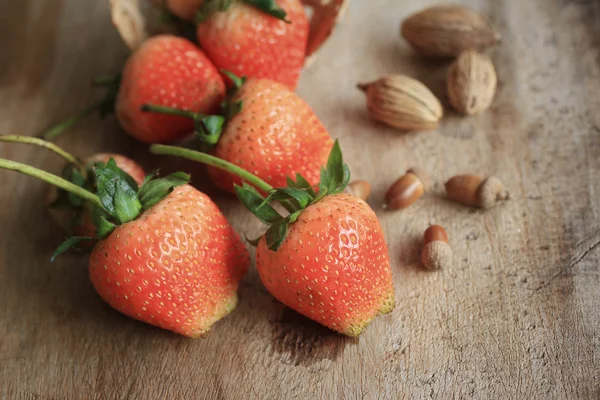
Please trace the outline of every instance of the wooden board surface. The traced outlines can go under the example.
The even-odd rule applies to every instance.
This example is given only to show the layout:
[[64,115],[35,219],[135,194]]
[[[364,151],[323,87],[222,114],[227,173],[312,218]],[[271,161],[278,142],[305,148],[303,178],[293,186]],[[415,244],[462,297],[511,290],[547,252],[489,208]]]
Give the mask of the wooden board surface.
[[[368,179],[375,188],[370,203],[381,219],[390,248],[397,299],[396,311],[375,321],[358,340],[345,339],[286,309],[266,292],[253,268],[243,282],[238,310],[218,324],[206,339],[190,340],[128,319],[103,304],[88,281],[86,255],[73,253],[50,265],[48,256],[63,236],[49,221],[42,204],[45,185],[14,173],[0,171],[0,399],[254,399],[541,398],[600,399],[600,19],[600,3],[594,0],[472,0],[462,2],[492,16],[504,42],[489,52],[498,70],[499,90],[491,110],[468,120],[450,113],[436,132],[401,134],[371,121],[365,116],[363,95],[355,89],[355,83],[395,71],[418,77],[444,99],[445,65],[422,61],[399,39],[399,22],[408,14],[434,2],[422,0],[353,0],[347,17],[311,67],[304,72],[299,90],[334,136],[339,137],[355,178]],[[105,1],[53,0],[19,1],[0,1],[0,133],[32,135],[97,98],[88,85],[90,77],[118,72],[128,53],[110,25]],[[489,212],[472,210],[444,201],[441,183],[453,174],[469,172],[498,175],[511,190],[512,200]],[[88,120],[58,142],[81,157],[100,151],[118,151],[133,155],[150,167],[158,161],[147,156],[145,148],[122,134],[114,118]],[[404,212],[385,212],[381,205],[384,191],[399,174],[412,165],[427,169],[437,183],[426,197]],[[420,236],[430,221],[446,226],[455,252],[453,269],[428,273],[419,267]],[[0,146],[0,156],[58,172],[61,161],[43,151],[15,145]],[[237,229],[252,236],[262,229],[233,199],[219,194],[214,197]],[[198,187],[209,188],[200,172],[194,171]]]

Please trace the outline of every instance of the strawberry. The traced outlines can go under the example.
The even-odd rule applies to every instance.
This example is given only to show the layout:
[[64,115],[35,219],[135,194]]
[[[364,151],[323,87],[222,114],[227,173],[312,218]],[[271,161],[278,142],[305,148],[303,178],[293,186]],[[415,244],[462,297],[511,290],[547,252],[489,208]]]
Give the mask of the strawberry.
[[47,131],[43,136],[47,139],[53,139],[88,114],[99,109],[102,116],[114,111],[125,131],[138,140],[147,143],[172,142],[182,138],[193,131],[193,123],[186,118],[175,115],[154,115],[143,113],[140,109],[142,104],[150,102],[193,112],[208,113],[214,112],[225,96],[225,83],[215,67],[202,50],[188,40],[171,35],[158,35],[147,40],[130,56],[119,79],[99,80],[95,83],[108,85],[109,92],[106,99],[87,108],[77,115]]
[[[246,169],[274,187],[286,186],[286,177],[300,174],[312,184],[318,183],[320,169],[327,161],[327,156],[333,144],[330,135],[309,106],[296,94],[280,83],[264,79],[251,79],[244,81],[232,76],[239,88],[232,98],[228,100],[228,106],[223,112],[228,118],[222,132],[217,129],[205,134],[202,121],[206,121],[206,117],[189,113],[190,118],[195,118],[200,131],[198,136],[204,143],[211,144],[217,142],[213,152],[217,157]],[[234,175],[216,168],[209,168],[210,177],[216,185],[226,190],[233,191],[234,184],[241,184],[242,180]],[[179,113],[179,111],[146,105],[145,109],[154,111]]]
[[219,209],[208,197],[187,184],[188,174],[176,173],[157,180],[149,175],[139,187],[133,178],[117,167],[113,158],[106,163],[96,163],[93,168],[95,193],[67,180],[29,166],[0,158],[0,167],[33,176],[55,185],[75,196],[81,197],[90,208],[95,226],[96,237],[73,237],[64,242],[53,255],[53,259],[70,248],[87,241],[96,241],[91,254],[89,268],[90,278],[97,292],[109,305],[131,317],[190,337],[197,337],[206,333],[214,323],[233,310],[237,302],[237,287],[248,268],[248,252]]
[[197,37],[201,46],[218,68],[229,70],[239,76],[270,79],[282,83],[292,90],[296,88],[305,57],[309,30],[309,23],[302,4],[300,0],[248,0],[242,1],[206,0],[200,10],[197,29]]
[[211,113],[223,99],[225,88],[223,81],[215,67],[202,51],[188,40],[169,35],[160,35],[147,40],[130,58],[124,68],[116,104],[116,114],[124,129],[135,138],[145,143],[171,142],[182,138],[193,130],[192,122],[181,116],[142,113],[140,109],[143,104],[150,102],[154,104],[168,106],[183,110],[204,113]]
[[112,307],[135,319],[191,337],[198,337],[206,333],[214,323],[236,308],[238,283],[246,273],[248,265],[248,252],[216,205],[205,195],[186,184],[176,188],[169,196],[145,212],[136,220],[117,227],[112,234],[95,246],[90,257],[90,278],[97,292]]
[[[269,195],[265,198],[251,185],[236,186],[236,193],[243,204],[263,222],[270,226],[265,235],[251,242],[256,246],[256,267],[263,284],[274,297],[290,308],[334,330],[349,336],[357,336],[377,315],[389,313],[394,307],[394,291],[389,256],[382,228],[375,214],[365,202],[349,194],[342,193],[350,178],[348,167],[344,163],[337,140],[329,156],[327,167],[322,169],[318,193],[300,176],[294,181],[289,178],[287,187],[276,189],[249,172],[218,158],[201,153],[169,146],[153,145],[150,150],[155,153],[182,156],[234,173]],[[285,217],[268,204],[272,201],[279,201],[290,213]]]
[[332,329],[349,336],[357,336],[376,315],[389,313],[394,308],[394,294],[387,247],[381,226],[375,214],[365,202],[349,194],[335,194],[305,208],[296,221],[290,225],[285,239],[276,251],[269,250],[265,237],[261,238],[256,251],[256,267],[262,281],[269,292],[279,301],[298,312]]

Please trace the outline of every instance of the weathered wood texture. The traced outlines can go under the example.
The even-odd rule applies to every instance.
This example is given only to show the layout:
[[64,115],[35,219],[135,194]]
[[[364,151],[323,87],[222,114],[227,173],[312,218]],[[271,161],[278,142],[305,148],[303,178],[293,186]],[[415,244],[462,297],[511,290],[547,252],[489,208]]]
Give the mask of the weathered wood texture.
[[[355,177],[370,180],[375,190],[370,202],[380,217],[389,242],[397,296],[396,311],[376,321],[355,341],[336,335],[282,307],[265,291],[254,270],[244,279],[238,310],[218,324],[205,340],[188,340],[129,319],[108,308],[97,296],[87,278],[85,255],[68,255],[51,265],[47,258],[62,236],[50,223],[41,202],[45,185],[13,173],[0,172],[0,399],[294,399],[501,398],[548,399],[553,398],[600,399],[600,97],[600,3],[594,0],[472,0],[463,2],[492,16],[503,37],[503,43],[489,52],[497,68],[500,86],[491,110],[474,118],[461,118],[450,112],[436,132],[401,134],[371,121],[365,116],[363,95],[354,88],[357,81],[375,78],[384,73],[401,72],[420,78],[443,98],[446,65],[420,60],[399,37],[399,23],[406,15],[434,2],[421,0],[353,0],[345,21],[304,75],[298,92],[311,104],[333,135],[339,137]],[[54,0],[0,1],[0,6],[0,133],[33,134],[96,98],[87,85],[91,76],[117,72],[128,53],[110,25],[105,1]],[[512,200],[489,212],[475,211],[444,201],[441,182],[455,173],[497,174],[511,190]],[[144,148],[121,133],[113,117],[101,122],[93,117],[59,142],[82,157],[101,150],[127,152],[153,165]],[[385,212],[381,206],[384,190],[398,175],[412,165],[429,170],[437,185],[424,199],[403,212]],[[446,226],[455,251],[454,268],[439,272],[426,272],[419,267],[420,236],[430,221]],[[51,155],[28,146],[0,146],[0,155],[58,172],[60,161]],[[238,230],[256,234],[262,228],[230,198],[219,195],[215,198]],[[195,179],[204,188],[202,174]]]

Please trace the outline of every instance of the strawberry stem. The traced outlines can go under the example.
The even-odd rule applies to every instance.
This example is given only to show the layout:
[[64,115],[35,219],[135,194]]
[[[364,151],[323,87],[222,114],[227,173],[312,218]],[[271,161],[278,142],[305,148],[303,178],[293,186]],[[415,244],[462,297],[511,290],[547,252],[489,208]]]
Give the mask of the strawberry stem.
[[34,177],[60,188],[80,197],[103,210],[106,210],[98,196],[58,176],[28,165],[0,158],[0,169],[10,170]]
[[52,127],[48,130],[42,133],[42,137],[47,140],[53,140],[80,121],[82,119],[96,111],[102,108],[106,102],[106,99],[101,101],[97,102],[90,105],[66,120]]
[[185,117],[193,120],[194,124],[194,132],[196,136],[203,144],[207,148],[213,147],[217,144],[222,133],[225,119],[222,115],[208,115],[197,112],[189,111],[166,106],[149,104],[143,104],[140,109],[144,112],[150,112]]
[[141,111],[146,112],[153,112],[171,115],[186,117],[194,120],[200,118],[204,117],[205,115],[200,113],[178,109],[176,108],[165,106],[150,104],[143,104],[141,107]]
[[273,187],[253,174],[236,165],[216,157],[200,152],[173,146],[155,144],[150,147],[150,153],[175,156],[188,159],[218,168],[235,175],[241,178],[264,192],[269,192],[273,190]]
[[34,137],[23,136],[17,135],[0,135],[0,142],[6,142],[26,144],[30,144],[45,148],[53,152],[58,155],[64,159],[68,162],[82,169],[84,168],[83,164],[74,156],[64,150],[56,145],[52,143],[42,139]]

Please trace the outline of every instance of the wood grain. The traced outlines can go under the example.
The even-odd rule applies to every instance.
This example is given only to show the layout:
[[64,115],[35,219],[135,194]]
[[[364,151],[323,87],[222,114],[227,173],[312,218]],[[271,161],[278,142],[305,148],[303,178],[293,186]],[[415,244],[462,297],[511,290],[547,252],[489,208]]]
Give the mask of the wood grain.
[[[354,0],[344,21],[302,78],[299,91],[341,143],[355,178],[368,179],[374,187],[370,203],[382,220],[393,261],[397,306],[394,312],[375,321],[357,341],[341,337],[284,308],[266,292],[253,269],[243,281],[240,306],[203,340],[185,339],[126,318],[106,306],[94,292],[87,276],[86,255],[73,253],[50,265],[48,256],[63,236],[50,222],[41,204],[45,185],[13,173],[0,171],[0,399],[355,399],[447,398],[600,399],[600,111],[600,3],[593,0],[473,0],[461,2],[492,16],[504,41],[489,53],[497,69],[500,87],[492,108],[482,115],[465,119],[449,111],[438,131],[402,134],[367,119],[363,97],[354,84],[388,73],[403,73],[422,79],[443,101],[446,65],[420,60],[399,37],[400,20],[434,1],[414,0]],[[110,24],[104,1],[40,0],[34,1],[0,1],[0,133],[33,135],[100,96],[87,85],[92,76],[118,72],[128,53]],[[114,118],[88,120],[58,142],[81,157],[100,151],[118,151],[136,156],[149,168],[159,160],[147,156],[145,148],[122,134]],[[511,191],[512,200],[486,213],[446,202],[441,183],[454,174],[471,172],[498,175]],[[408,210],[386,213],[382,207],[384,191],[397,177],[412,165],[427,169],[436,182],[433,190]],[[454,268],[431,273],[418,266],[422,232],[431,221],[446,227],[455,253]],[[239,232],[258,234],[262,228],[230,198],[211,190],[199,168],[194,167],[195,184],[211,193]],[[45,151],[14,145],[1,145],[0,156],[58,172],[61,162]]]

